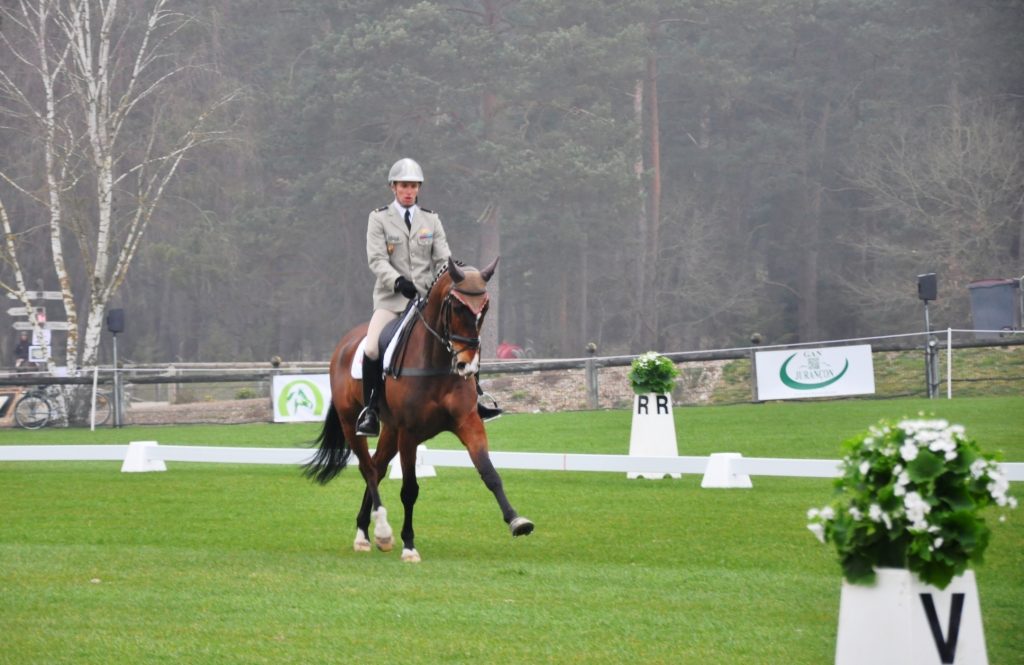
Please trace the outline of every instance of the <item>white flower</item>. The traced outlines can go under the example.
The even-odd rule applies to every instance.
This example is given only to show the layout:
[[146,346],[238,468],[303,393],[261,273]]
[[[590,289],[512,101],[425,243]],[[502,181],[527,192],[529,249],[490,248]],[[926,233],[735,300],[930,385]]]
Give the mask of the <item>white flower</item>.
[[852,516],[855,521],[861,521],[864,517],[863,513],[855,506],[850,506],[848,510],[849,514]]
[[834,509],[830,506],[826,506],[821,509],[820,514],[823,519],[828,520],[833,520],[835,516]]
[[940,548],[944,541],[943,537],[938,537],[934,539],[933,544],[933,549],[937,549]]
[[820,512],[817,508],[812,508],[807,511],[807,516],[806,514],[808,520],[813,520],[819,516]]
[[821,524],[815,523],[811,524],[808,524],[807,527],[816,537],[820,542],[825,543],[824,528]]
[[870,462],[865,460],[859,465],[859,470],[862,475],[867,475],[871,468]]
[[983,459],[977,459],[970,465],[970,474],[973,479],[978,479],[985,475],[988,469],[988,462]]
[[928,524],[924,517],[931,511],[931,506],[916,492],[908,492],[904,499],[904,505],[908,519],[911,523],[909,529],[915,531],[924,531],[928,529]]
[[903,459],[908,462],[912,461],[918,456],[918,448],[911,440],[907,440],[900,448],[900,453]]

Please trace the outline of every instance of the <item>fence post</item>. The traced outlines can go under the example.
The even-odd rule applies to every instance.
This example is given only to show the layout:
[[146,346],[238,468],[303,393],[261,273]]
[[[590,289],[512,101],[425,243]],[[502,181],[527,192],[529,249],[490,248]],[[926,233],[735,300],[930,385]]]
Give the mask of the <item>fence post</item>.
[[[756,363],[756,351],[753,347],[750,351],[751,375],[751,382],[752,402],[756,404],[759,400],[758,391]],[[751,333],[750,342],[754,347],[758,346],[762,341],[762,336],[757,332]]]
[[[175,404],[176,402],[177,384],[173,383],[167,383],[167,400],[168,404]],[[176,367],[172,364],[167,366],[167,376],[173,377],[178,374]]]
[[595,358],[597,347],[596,343],[591,342],[586,345],[586,350],[588,355],[585,362],[585,369],[587,386],[588,404],[588,409],[595,410],[599,408],[598,376]]

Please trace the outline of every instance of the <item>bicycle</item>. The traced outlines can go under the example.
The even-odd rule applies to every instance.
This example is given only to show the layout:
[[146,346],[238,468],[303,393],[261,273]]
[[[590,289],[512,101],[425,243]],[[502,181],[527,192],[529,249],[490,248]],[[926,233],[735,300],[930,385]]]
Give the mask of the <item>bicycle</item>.
[[[68,386],[66,390],[52,384],[29,389],[15,404],[14,419],[20,427],[32,430],[41,428],[52,422],[60,422],[64,424],[88,424],[92,422],[92,390],[79,387]],[[112,399],[107,391],[97,390],[95,397],[95,425],[101,425],[109,422],[112,412]]]

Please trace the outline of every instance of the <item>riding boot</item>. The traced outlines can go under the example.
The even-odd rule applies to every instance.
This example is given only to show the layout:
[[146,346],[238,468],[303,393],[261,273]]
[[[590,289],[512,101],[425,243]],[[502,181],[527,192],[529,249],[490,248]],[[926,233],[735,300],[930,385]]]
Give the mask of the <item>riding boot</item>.
[[364,407],[358,417],[356,427],[356,434],[360,436],[378,436],[380,432],[380,426],[377,407],[383,381],[382,374],[382,363],[379,358],[375,360],[364,355],[363,364],[363,393]]
[[[496,419],[502,415],[503,409],[499,408],[495,399],[490,395],[484,392],[481,387],[478,374],[476,377],[476,386],[478,398],[477,407],[477,411],[480,417],[483,422],[488,422]],[[493,406],[487,406],[479,400],[485,395],[490,400]]]

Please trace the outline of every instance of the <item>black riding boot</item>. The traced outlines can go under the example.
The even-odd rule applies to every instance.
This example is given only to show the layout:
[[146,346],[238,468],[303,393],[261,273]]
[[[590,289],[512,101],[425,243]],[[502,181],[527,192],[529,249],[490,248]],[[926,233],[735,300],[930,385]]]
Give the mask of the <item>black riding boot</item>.
[[478,396],[477,409],[479,416],[484,423],[496,419],[502,415],[503,411],[498,405],[495,399],[487,393],[487,395],[493,406],[489,407],[480,401],[480,397],[484,396],[485,394],[480,385],[478,374],[476,377],[476,387]]
[[382,385],[382,363],[380,359],[373,360],[364,355],[363,364],[363,391],[364,407],[357,420],[356,429],[356,434],[360,436],[378,436],[380,432],[380,425],[377,410],[377,405]]

